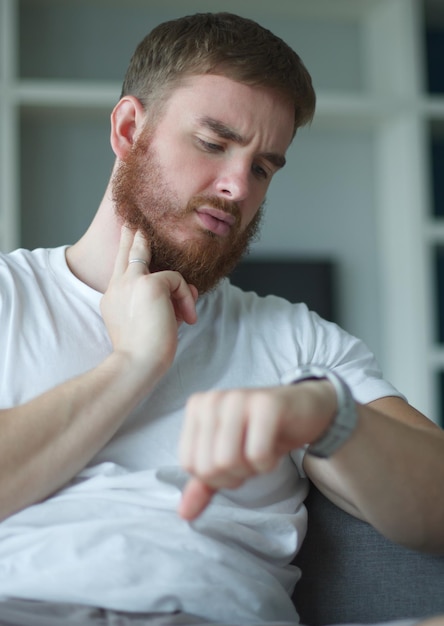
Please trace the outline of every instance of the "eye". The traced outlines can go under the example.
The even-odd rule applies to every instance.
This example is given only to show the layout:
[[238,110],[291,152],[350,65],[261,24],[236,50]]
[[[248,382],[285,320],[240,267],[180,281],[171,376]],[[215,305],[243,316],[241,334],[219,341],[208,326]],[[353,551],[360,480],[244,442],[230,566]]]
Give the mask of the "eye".
[[206,141],[198,137],[197,136],[197,141],[200,147],[204,149],[205,151],[214,153],[217,152],[222,152],[224,148],[221,144],[217,144],[212,142]]
[[253,172],[255,176],[261,179],[266,180],[270,177],[270,173],[264,168],[258,164],[254,164],[252,167]]

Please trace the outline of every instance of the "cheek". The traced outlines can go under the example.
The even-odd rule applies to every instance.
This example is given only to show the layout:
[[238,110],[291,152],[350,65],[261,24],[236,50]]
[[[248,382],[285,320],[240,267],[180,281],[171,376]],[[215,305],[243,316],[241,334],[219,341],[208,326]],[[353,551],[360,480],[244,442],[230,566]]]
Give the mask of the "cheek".
[[265,202],[268,186],[264,189],[263,187],[255,193],[253,193],[246,206],[243,207],[242,216],[242,229],[244,230],[251,222],[256,216]]
[[163,168],[166,173],[166,178],[176,191],[180,197],[189,199],[189,197],[199,194],[206,190],[210,185],[214,174],[211,165],[207,160],[195,155],[188,153],[181,155],[177,152],[169,155],[166,161],[167,166]]

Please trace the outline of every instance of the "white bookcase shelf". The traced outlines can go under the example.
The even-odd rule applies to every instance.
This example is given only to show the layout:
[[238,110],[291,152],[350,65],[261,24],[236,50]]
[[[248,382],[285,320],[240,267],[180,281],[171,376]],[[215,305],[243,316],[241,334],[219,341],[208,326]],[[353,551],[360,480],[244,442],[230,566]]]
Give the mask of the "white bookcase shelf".
[[94,109],[104,107],[108,109],[115,104],[119,96],[121,85],[117,83],[92,81],[88,82],[82,81],[35,80],[23,79],[17,86],[15,91],[17,104],[30,107],[45,107],[49,108],[66,107],[89,108]]
[[[444,246],[444,217],[435,216],[430,141],[444,134],[444,93],[427,94],[425,28],[444,29],[444,3],[433,0],[281,0],[239,4],[236,0],[212,0],[211,10],[234,11],[256,19],[291,43],[301,55],[312,74],[318,94],[317,115],[311,128],[301,132],[292,148],[294,167],[280,177],[268,200],[269,212],[257,250],[272,255],[329,256],[337,261],[340,278],[338,290],[341,324],[367,341],[375,351],[387,376],[405,393],[411,402],[438,422],[441,418],[441,374],[444,370],[444,348],[437,339],[439,303],[444,294],[438,294],[435,263],[436,246]],[[113,156],[108,144],[109,114],[119,96],[122,77],[135,44],[155,23],[187,13],[210,10],[207,0],[188,0],[185,11],[179,0],[0,0],[0,247],[4,252],[21,245],[28,247],[68,243],[80,235],[94,213],[110,172]]]

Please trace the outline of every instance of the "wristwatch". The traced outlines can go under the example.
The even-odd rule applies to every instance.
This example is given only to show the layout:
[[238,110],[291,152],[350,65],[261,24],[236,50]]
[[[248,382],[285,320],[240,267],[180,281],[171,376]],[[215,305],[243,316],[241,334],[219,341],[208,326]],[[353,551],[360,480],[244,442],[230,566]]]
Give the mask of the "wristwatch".
[[336,392],[338,409],[334,418],[326,432],[318,440],[308,445],[307,452],[311,455],[322,458],[328,458],[346,442],[356,427],[358,416],[355,402],[350,389],[346,383],[334,372],[322,366],[307,364],[291,370],[281,377],[281,384],[295,384],[304,380],[317,379],[326,379],[332,383]]

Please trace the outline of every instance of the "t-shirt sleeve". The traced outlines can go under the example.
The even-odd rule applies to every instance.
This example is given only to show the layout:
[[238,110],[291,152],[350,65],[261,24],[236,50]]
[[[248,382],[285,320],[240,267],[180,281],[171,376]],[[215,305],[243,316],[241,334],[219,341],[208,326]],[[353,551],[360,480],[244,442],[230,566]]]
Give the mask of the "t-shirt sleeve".
[[386,396],[394,396],[406,399],[404,395],[392,384],[384,378],[380,367],[374,355],[365,342],[347,332],[336,324],[325,320],[316,313],[305,308],[299,315],[298,329],[304,336],[302,354],[299,355],[300,361],[294,365],[316,364],[329,368],[341,377],[349,386],[356,401],[365,404]]

